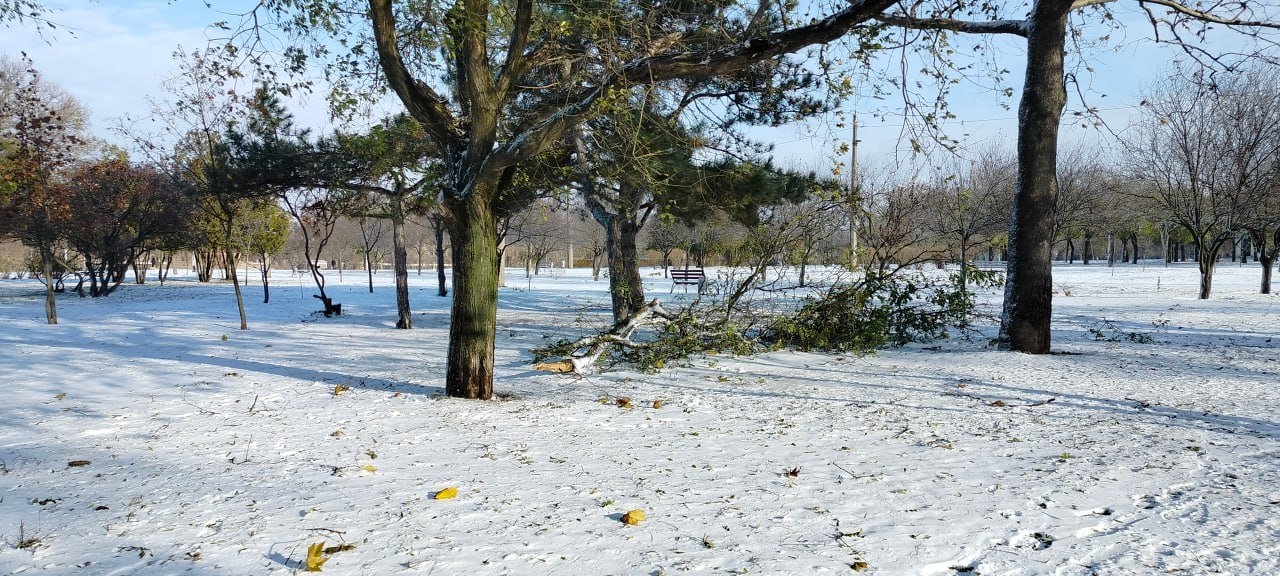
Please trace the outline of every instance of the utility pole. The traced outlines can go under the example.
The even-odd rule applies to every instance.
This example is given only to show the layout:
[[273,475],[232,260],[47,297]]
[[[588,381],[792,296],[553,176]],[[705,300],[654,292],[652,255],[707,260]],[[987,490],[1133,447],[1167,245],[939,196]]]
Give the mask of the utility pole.
[[855,270],[859,267],[858,248],[858,233],[857,229],[858,219],[859,187],[858,176],[858,116],[855,110],[852,119],[852,138],[851,149],[849,197],[849,231],[850,265],[851,270]]

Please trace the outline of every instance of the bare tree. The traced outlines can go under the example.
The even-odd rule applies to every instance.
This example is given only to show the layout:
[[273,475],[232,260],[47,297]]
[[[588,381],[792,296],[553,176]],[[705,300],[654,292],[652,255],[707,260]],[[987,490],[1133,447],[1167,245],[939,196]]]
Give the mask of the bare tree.
[[1154,87],[1146,97],[1147,106],[1128,143],[1130,166],[1136,176],[1147,184],[1149,194],[1173,220],[1191,235],[1201,276],[1199,297],[1206,300],[1211,294],[1213,272],[1221,247],[1233,241],[1249,210],[1263,202],[1267,195],[1273,194],[1277,161],[1280,157],[1280,91],[1265,88],[1274,84],[1273,72],[1250,68],[1239,75],[1212,78],[1202,72],[1174,75],[1170,80]]

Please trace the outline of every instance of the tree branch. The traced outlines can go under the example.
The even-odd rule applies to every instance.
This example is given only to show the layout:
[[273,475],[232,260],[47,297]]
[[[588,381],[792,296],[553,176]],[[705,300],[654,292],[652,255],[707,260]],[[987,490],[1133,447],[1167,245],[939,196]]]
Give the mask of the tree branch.
[[1174,0],[1138,0],[1139,4],[1146,8],[1146,4],[1153,4],[1165,7],[1185,16],[1202,21],[1230,26],[1280,29],[1280,22],[1255,21],[1221,17],[1205,11],[1197,10]]
[[886,24],[913,29],[936,30],[946,30],[965,33],[992,34],[1010,34],[1024,37],[1028,36],[1030,26],[1027,20],[997,20],[985,22],[977,21],[966,21],[943,18],[919,18],[898,14],[876,16],[876,20]]
[[369,0],[371,17],[380,63],[390,85],[412,116],[422,124],[425,129],[442,149],[452,148],[463,139],[463,135],[447,106],[446,101],[427,85],[413,78],[404,63],[398,44],[395,20],[391,0]]
[[526,71],[525,61],[528,56],[525,51],[529,41],[532,24],[533,0],[519,0],[515,10],[515,16],[506,54],[503,64],[498,74],[497,88],[500,95],[506,95],[512,84]]

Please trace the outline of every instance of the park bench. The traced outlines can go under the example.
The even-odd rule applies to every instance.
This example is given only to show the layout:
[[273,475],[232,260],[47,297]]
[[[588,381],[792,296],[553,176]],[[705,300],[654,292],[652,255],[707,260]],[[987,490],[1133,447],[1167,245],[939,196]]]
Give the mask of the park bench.
[[687,293],[687,287],[691,285],[696,285],[698,289],[698,293],[701,294],[705,285],[706,277],[704,269],[700,268],[686,268],[680,269],[674,268],[669,271],[673,284],[670,292],[674,292],[675,285],[684,285]]

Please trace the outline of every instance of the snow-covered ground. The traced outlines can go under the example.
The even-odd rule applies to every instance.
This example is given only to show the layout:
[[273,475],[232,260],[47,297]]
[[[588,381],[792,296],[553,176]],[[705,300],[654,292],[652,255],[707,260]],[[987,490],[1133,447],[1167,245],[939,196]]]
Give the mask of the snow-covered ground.
[[[592,282],[584,269],[526,282],[516,269],[501,296],[495,402],[442,398],[449,299],[435,297],[430,276],[414,277],[415,330],[394,331],[394,296],[386,273],[369,295],[358,272],[333,289],[348,315],[325,320],[304,279],[279,274],[268,305],[249,287],[251,331],[241,332],[228,285],[127,286],[107,299],[61,298],[59,326],[44,325],[38,284],[0,281],[0,573],[258,575],[300,572],[309,544],[355,546],[332,554],[323,572],[338,574],[852,574],[1280,574],[1280,323],[1280,297],[1256,295],[1257,267],[1223,264],[1211,301],[1195,301],[1195,268],[1073,266],[1057,268],[1055,355],[1031,356],[989,350],[986,334],[859,357],[786,352],[743,358],[710,356],[653,375],[615,372],[580,378],[533,372],[527,350],[552,338],[582,334],[606,320],[606,281]],[[666,297],[670,284],[649,270],[651,293]],[[618,520],[635,508],[648,518],[634,527]],[[445,487],[458,488],[454,499],[432,499]]]

